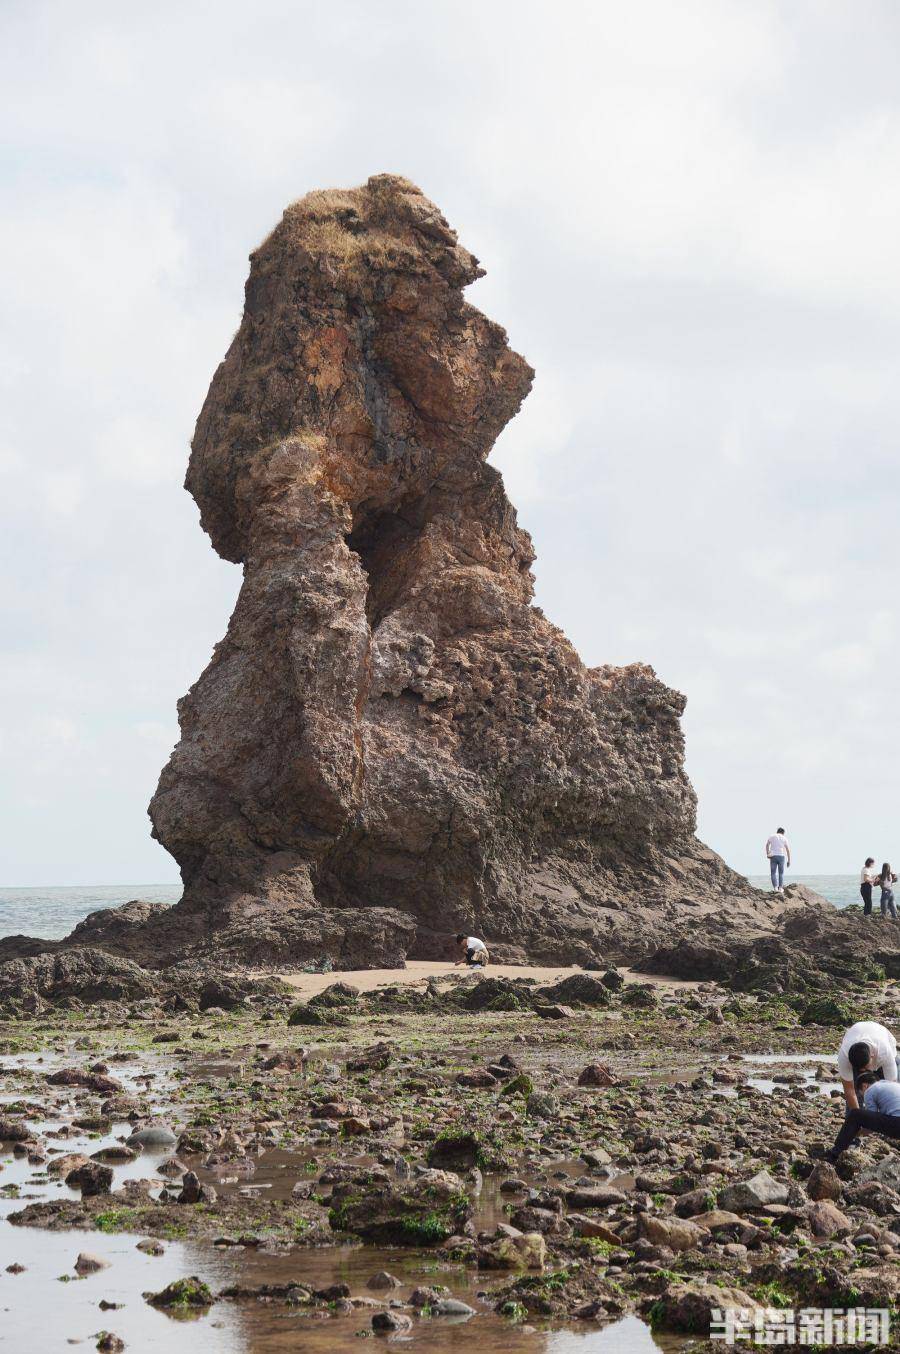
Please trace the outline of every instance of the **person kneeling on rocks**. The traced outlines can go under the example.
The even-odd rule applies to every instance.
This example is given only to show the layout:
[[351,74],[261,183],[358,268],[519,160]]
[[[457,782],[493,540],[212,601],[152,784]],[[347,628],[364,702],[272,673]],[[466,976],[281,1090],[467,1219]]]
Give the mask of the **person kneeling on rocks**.
[[870,1131],[894,1139],[900,1139],[900,1083],[895,1081],[879,1080],[874,1072],[865,1072],[856,1079],[855,1087],[858,1097],[863,1100],[863,1108],[847,1108],[845,1120],[832,1150],[826,1154],[825,1159],[834,1165],[844,1151],[848,1149],[861,1131]]
[[483,967],[487,965],[489,956],[486,946],[482,940],[476,937],[457,934],[455,938],[457,944],[460,948],[465,950],[465,956],[456,961],[456,967],[466,963],[469,967]]
[[898,1082],[898,1069],[897,1046],[894,1036],[882,1025],[872,1020],[854,1023],[846,1032],[837,1055],[837,1064],[848,1109],[859,1109],[859,1104],[855,1088],[855,1081],[863,1072],[873,1072],[875,1076],[889,1082]]

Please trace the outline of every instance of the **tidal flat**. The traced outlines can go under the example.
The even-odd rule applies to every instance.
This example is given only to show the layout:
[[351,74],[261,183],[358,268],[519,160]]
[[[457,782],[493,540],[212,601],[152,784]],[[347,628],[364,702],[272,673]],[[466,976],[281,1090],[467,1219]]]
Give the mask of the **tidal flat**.
[[[0,1348],[29,1349],[39,1328],[46,1348],[181,1349],[247,1354],[358,1349],[360,1338],[384,1339],[428,1351],[472,1347],[560,1354],[723,1348],[708,1336],[714,1308],[886,1307],[893,1314],[900,1292],[900,1158],[890,1143],[868,1136],[833,1169],[820,1160],[841,1122],[842,1103],[833,1060],[839,1024],[803,1022],[788,1001],[733,995],[714,985],[618,984],[614,974],[578,974],[552,990],[523,978],[452,979],[358,993],[344,974],[306,1003],[278,982],[229,1009],[167,1010],[152,1002],[55,1008],[0,1024]],[[866,992],[867,1012],[891,1021],[898,992],[882,982]]]

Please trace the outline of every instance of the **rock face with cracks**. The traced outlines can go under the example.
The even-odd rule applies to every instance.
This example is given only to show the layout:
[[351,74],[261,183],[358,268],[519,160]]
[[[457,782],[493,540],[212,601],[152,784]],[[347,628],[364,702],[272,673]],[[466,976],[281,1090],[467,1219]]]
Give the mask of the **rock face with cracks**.
[[[505,332],[464,300],[463,289],[483,272],[433,204],[405,179],[381,174],[356,190],[313,193],[291,207],[251,259],[243,321],[212,383],[197,425],[186,482],[217,552],[244,567],[244,582],[226,636],[179,709],[181,736],[149,808],[155,834],[181,866],[186,894],[176,917],[200,934],[237,925],[240,934],[289,913],[372,926],[379,911],[398,951],[429,958],[442,953],[448,931],[474,929],[502,942],[527,940],[533,957],[582,959],[607,948],[631,895],[657,913],[703,877],[702,893],[734,892],[737,878],[695,840],[695,797],[683,769],[682,699],[644,666],[586,668],[564,636],[532,604],[532,546],[486,456],[532,386],[533,370],[508,345]],[[414,937],[391,921],[396,912],[415,919]]]
[[179,862],[186,892],[174,911],[133,924],[101,923],[92,940],[152,964],[171,951],[211,943],[227,961],[290,963],[325,952],[345,968],[443,956],[453,931],[482,932],[495,943],[526,945],[530,958],[581,963],[601,954],[635,958],[652,949],[658,928],[692,923],[699,909],[766,926],[769,904],[695,839],[695,797],[683,767],[682,698],[644,665],[586,668],[563,634],[532,604],[532,544],[486,457],[529,391],[534,373],[499,328],[464,299],[463,290],[483,272],[433,204],[403,178],[380,174],[356,190],[315,192],[293,205],[251,258],[243,319],[200,412],[186,481],[216,551],[243,566],[243,586],[225,637],[179,709],[181,736],[150,805],[154,834]]

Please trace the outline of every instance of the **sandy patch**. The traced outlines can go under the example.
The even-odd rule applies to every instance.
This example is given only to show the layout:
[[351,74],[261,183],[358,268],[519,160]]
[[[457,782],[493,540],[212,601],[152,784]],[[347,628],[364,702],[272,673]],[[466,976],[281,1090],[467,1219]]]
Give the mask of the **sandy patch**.
[[[345,981],[364,992],[390,985],[424,986],[428,979],[464,974],[466,969],[445,961],[410,961],[404,969],[379,969],[313,974],[300,973],[281,975],[283,981],[307,999],[317,994],[336,981]],[[485,972],[492,976],[515,978],[530,978],[542,983],[551,983],[584,971],[579,967],[544,966],[521,966],[490,964]],[[626,982],[641,982],[669,988],[696,988],[698,984],[692,981],[671,979],[635,973],[624,967],[620,971]]]

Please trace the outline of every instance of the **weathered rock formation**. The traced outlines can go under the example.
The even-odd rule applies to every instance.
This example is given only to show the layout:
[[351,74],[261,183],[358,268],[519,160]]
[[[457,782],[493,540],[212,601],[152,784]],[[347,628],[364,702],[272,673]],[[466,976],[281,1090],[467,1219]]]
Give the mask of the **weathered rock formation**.
[[378,927],[402,951],[436,957],[456,928],[527,946],[530,955],[578,960],[599,952],[647,950],[665,919],[724,904],[765,922],[767,904],[695,839],[695,797],[683,769],[682,698],[645,666],[586,668],[564,636],[532,604],[532,546],[486,456],[531,387],[532,369],[507,344],[506,333],[463,299],[463,289],[483,272],[433,204],[405,179],[381,174],[357,190],[313,193],[291,207],[252,258],[243,321],[212,383],[198,421],[186,482],[217,552],[243,565],[244,583],[226,636],[179,709],[182,734],[149,808],[155,835],[179,862],[185,898],[165,924],[189,938],[225,931],[236,943],[262,925]]

